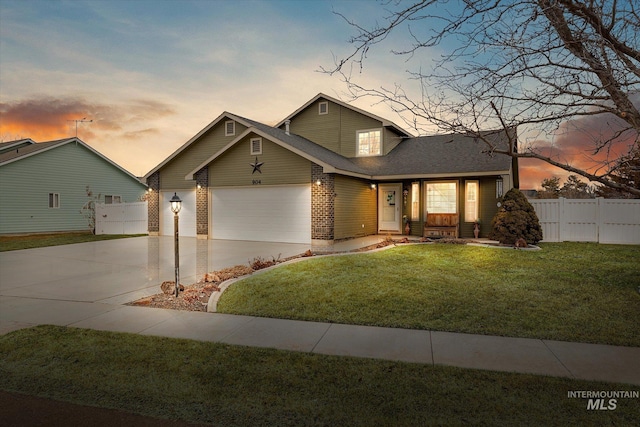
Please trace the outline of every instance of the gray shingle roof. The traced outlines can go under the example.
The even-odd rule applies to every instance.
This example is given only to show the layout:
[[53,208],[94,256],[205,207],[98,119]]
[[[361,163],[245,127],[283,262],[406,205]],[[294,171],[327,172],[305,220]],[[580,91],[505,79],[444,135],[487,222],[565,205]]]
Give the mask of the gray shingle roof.
[[[512,160],[508,155],[487,152],[488,146],[482,141],[466,135],[444,135],[406,138],[386,156],[359,157],[347,158],[304,138],[261,123],[245,119],[257,129],[290,146],[304,153],[339,170],[372,177],[385,177],[413,175],[417,176],[438,175],[471,175],[475,173],[506,171],[510,169]],[[505,132],[487,132],[486,137],[502,149],[508,146]]]
[[40,151],[51,148],[57,145],[68,142],[71,139],[76,139],[74,138],[68,138],[59,140],[46,142],[36,143],[29,145],[18,148],[20,149],[8,151],[0,154],[0,164]]
[[[484,142],[469,136],[448,134],[444,135],[409,138],[403,141],[386,156],[355,158],[351,160],[357,165],[369,169],[373,175],[380,176],[467,174],[510,170],[511,158],[503,154],[487,154],[488,147]],[[487,136],[502,148],[507,146],[505,132],[494,132]]]
[[[345,157],[301,136],[287,132],[280,128],[267,125],[226,111],[199,134],[201,134],[223,118],[227,117],[240,121],[249,127],[247,131],[257,132],[290,150],[324,167],[329,167],[329,172],[357,176],[370,179],[397,179],[411,177],[471,176],[480,174],[505,173],[511,169],[512,160],[508,155],[487,153],[487,145],[471,136],[454,134],[406,138],[385,156],[359,157]],[[498,147],[507,148],[507,140],[505,131],[485,132],[487,138],[493,140]],[[191,180],[195,172],[211,162],[236,142],[207,159],[184,177]],[[197,136],[175,152],[174,155],[187,147]],[[147,175],[160,168],[162,163]]]

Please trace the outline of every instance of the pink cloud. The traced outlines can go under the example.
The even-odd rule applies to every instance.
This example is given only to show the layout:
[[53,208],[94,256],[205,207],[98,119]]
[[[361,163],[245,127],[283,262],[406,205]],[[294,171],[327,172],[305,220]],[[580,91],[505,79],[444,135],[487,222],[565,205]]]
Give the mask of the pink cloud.
[[82,98],[70,98],[39,97],[11,102],[0,103],[0,136],[3,140],[29,137],[37,141],[51,140],[75,135],[75,120],[84,119],[93,121],[89,123],[78,123],[78,136],[86,139],[103,136],[107,133],[116,133],[117,137],[126,139],[139,137],[139,133],[149,133],[154,131],[154,127],[149,127],[149,122],[176,113],[170,106],[151,100],[134,100],[122,105],[108,105],[89,101]]
[[[640,134],[620,118],[612,114],[599,114],[577,118],[563,122],[550,141],[539,140],[533,143],[536,151],[555,160],[589,172],[598,175],[606,173],[616,159],[629,153],[633,146],[640,142]],[[543,178],[560,177],[562,181],[571,173],[539,160],[531,159],[519,159],[521,188],[539,188]],[[636,95],[634,101],[635,105],[640,105],[640,95]],[[606,141],[610,142],[603,146]]]

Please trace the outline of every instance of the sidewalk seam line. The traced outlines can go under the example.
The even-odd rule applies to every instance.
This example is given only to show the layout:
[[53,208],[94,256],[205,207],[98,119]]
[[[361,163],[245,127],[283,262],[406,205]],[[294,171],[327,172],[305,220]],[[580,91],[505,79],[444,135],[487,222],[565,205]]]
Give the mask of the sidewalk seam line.
[[548,345],[547,346],[546,340],[542,339],[540,340],[543,344],[551,353],[555,358],[568,373],[570,374],[571,378],[577,379],[576,378],[574,374],[562,361],[553,351]]
[[434,366],[435,366],[434,349],[433,347],[432,332],[433,331],[429,330],[429,339],[431,354],[432,361],[431,365]]
[[329,325],[328,327],[322,335],[314,345],[310,352],[311,353],[315,353],[315,350],[317,346],[324,338],[333,325],[332,323],[327,324]]

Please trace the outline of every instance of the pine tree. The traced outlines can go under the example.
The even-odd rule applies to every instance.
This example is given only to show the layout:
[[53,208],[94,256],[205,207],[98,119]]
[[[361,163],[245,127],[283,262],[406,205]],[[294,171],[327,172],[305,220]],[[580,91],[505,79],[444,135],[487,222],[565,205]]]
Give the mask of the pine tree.
[[513,188],[504,195],[501,201],[501,206],[492,221],[492,229],[489,235],[490,239],[497,240],[503,244],[514,244],[519,238],[523,238],[528,244],[534,244],[542,240],[542,230],[537,216],[533,207],[522,193],[517,189]]
[[[638,148],[629,156],[623,158],[615,174],[611,174],[611,180],[617,183],[627,185],[635,188],[640,189],[640,148]],[[597,196],[607,198],[631,199],[640,198],[639,196],[624,191],[611,188],[609,187],[601,186],[596,189]]]

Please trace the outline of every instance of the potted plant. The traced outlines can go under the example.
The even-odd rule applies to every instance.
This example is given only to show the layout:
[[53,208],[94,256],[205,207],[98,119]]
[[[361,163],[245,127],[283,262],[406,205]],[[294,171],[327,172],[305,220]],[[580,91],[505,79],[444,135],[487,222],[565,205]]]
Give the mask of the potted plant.
[[480,220],[478,217],[474,222],[474,227],[473,231],[474,233],[474,237],[477,239],[479,237],[480,229]]
[[410,222],[407,216],[408,215],[403,215],[403,223],[405,224],[405,228],[404,228],[406,235],[409,235],[410,233]]

